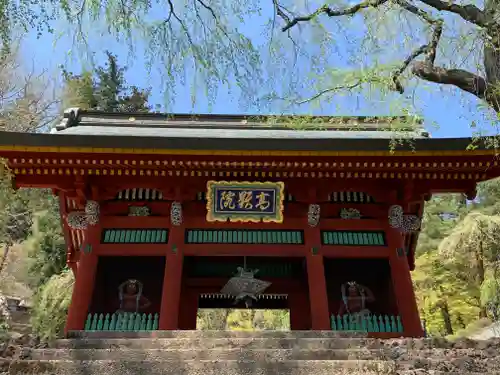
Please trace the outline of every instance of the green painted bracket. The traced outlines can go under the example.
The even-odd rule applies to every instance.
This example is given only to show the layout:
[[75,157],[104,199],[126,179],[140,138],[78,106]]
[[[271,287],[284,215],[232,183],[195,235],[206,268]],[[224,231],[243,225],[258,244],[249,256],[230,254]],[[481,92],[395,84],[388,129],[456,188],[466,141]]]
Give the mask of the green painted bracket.
[[317,247],[312,247],[311,250],[312,255],[318,255],[319,251],[319,248]]
[[81,250],[86,254],[90,254],[92,251],[92,245],[90,244],[86,244],[84,247],[83,245]]
[[172,244],[172,248],[171,249],[172,253],[176,254],[178,253],[178,249],[176,245],[174,244]]

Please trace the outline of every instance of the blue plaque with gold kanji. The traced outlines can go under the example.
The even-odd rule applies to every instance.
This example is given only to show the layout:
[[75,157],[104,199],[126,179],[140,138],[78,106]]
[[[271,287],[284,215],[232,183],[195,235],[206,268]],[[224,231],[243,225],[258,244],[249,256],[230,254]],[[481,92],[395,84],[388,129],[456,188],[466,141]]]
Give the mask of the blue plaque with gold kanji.
[[283,222],[284,198],[284,182],[244,182],[222,181],[207,181],[207,221],[211,222],[218,221],[261,222]]

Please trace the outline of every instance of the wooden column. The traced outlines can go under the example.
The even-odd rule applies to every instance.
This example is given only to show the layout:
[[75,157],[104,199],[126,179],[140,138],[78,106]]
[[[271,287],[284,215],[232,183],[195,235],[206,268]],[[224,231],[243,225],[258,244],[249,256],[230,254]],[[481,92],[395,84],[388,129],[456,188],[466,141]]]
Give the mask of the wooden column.
[[411,277],[408,260],[404,246],[403,236],[395,229],[390,228],[387,230],[388,238],[388,242],[390,249],[390,258],[391,276],[399,313],[401,317],[404,330],[403,335],[406,337],[423,337],[424,334],[419,314]]
[[[309,226],[307,222],[307,210],[305,216],[305,222],[306,228],[304,232],[305,236],[305,246],[310,305],[311,313],[311,330],[331,330],[330,322],[327,291],[324,268],[323,256],[321,253],[321,238],[320,231],[318,226],[314,227]],[[309,202],[315,202],[316,198],[316,191],[312,189],[309,193]]]
[[307,270],[308,276],[309,294],[311,313],[311,330],[331,330],[328,303],[326,284],[324,270],[323,256],[318,254],[319,255],[307,255]]
[[100,225],[89,227],[86,231],[84,243],[80,252],[80,256],[78,264],[78,270],[75,281],[65,329],[65,332],[83,330],[92,300],[93,293],[98,260],[95,250],[99,243],[100,237]]
[[288,303],[290,318],[290,330],[309,330],[311,327],[311,321],[308,296],[307,289],[303,290],[298,290],[293,292],[288,295]]
[[198,294],[196,290],[192,288],[182,288],[181,304],[180,309],[179,324],[178,328],[182,330],[196,330],[197,319],[198,305]]
[[170,230],[164,277],[160,315],[159,322],[159,330],[177,330],[179,322],[179,311],[182,280],[183,256],[182,249],[184,242],[184,225],[172,226]]

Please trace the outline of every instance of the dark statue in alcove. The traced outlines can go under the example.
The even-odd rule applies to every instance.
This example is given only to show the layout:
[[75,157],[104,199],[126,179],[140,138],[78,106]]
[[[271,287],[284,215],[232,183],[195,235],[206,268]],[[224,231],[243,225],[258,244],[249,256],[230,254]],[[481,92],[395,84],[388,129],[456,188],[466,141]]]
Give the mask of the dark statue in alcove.
[[367,303],[371,303],[375,301],[374,294],[369,288],[354,281],[349,281],[351,282],[346,283],[341,286],[342,299],[342,303],[339,311],[339,315],[350,314],[348,315],[362,316],[362,317],[370,315],[370,310],[366,306]]
[[119,287],[119,296],[120,306],[118,312],[135,313],[146,310],[152,303],[143,295],[143,285],[140,281],[133,279],[129,279],[122,283]]

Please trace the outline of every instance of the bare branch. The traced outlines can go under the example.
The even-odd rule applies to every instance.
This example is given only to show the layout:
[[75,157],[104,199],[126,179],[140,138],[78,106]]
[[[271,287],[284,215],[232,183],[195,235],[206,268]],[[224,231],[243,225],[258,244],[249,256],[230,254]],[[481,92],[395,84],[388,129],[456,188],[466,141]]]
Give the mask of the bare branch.
[[[435,27],[430,42],[426,45],[421,46],[410,55],[404,62],[400,70],[397,71],[393,77],[394,83],[397,90],[402,93],[403,88],[399,81],[399,77],[413,59],[426,52],[425,60],[417,62],[413,65],[412,72],[418,77],[434,83],[453,85],[482,99],[489,103],[497,112],[500,111],[500,97],[493,86],[488,84],[484,78],[480,76],[461,69],[447,69],[434,66],[437,52],[437,47],[441,37],[443,29],[443,19],[434,19],[426,12],[418,8],[404,0],[396,0],[399,5],[408,11],[418,16]],[[458,6],[451,4],[449,9],[460,10],[457,8],[471,9],[476,7]],[[431,2],[440,4],[440,0],[425,0],[424,3]]]
[[[280,17],[288,24],[292,23],[291,22],[291,19],[284,13],[283,9],[277,0],[273,0],[273,4],[276,11],[276,14]],[[282,30],[285,31],[287,30]]]
[[419,0],[423,3],[440,11],[446,11],[457,14],[465,20],[474,24],[481,27],[487,28],[493,26],[493,24],[488,18],[486,13],[472,4],[462,5],[455,4],[450,1],[434,0]]
[[429,14],[423,10],[404,0],[396,0],[396,3],[404,9],[420,18],[434,27],[433,33],[431,39],[428,43],[421,46],[416,49],[404,60],[399,69],[394,72],[392,77],[395,90],[402,94],[404,93],[404,88],[400,81],[400,77],[410,64],[419,56],[425,53],[426,55],[425,61],[432,66],[435,61],[437,50],[437,46],[441,37],[443,29],[443,19],[435,19]]
[[428,44],[421,46],[415,50],[406,58],[398,69],[392,74],[392,78],[395,90],[402,94],[404,93],[404,88],[400,80],[401,76],[407,68],[413,61],[414,59],[423,54],[428,50]]
[[[362,9],[373,7],[377,7],[389,1],[387,0],[369,0],[357,4],[351,7],[344,9],[340,10],[336,10],[332,9],[326,5],[321,7],[309,15],[296,17],[292,19],[285,15],[284,17],[283,12],[277,14],[287,23],[282,29],[283,32],[289,30],[300,22],[305,22],[310,21],[315,18],[321,14],[325,14],[330,17],[336,17],[349,15],[353,15]],[[276,8],[280,9],[279,4]]]
[[[392,73],[393,88],[402,94],[405,90],[399,78],[413,62],[412,73],[416,76],[433,83],[453,85],[484,100],[496,111],[500,113],[500,94],[494,84],[488,83],[485,78],[467,71],[458,69],[448,69],[434,66],[437,53],[437,49],[443,30],[444,21],[440,18],[435,18],[428,12],[418,7],[412,2],[405,0],[393,0],[397,5],[416,16],[432,27],[432,35],[428,43],[421,46],[412,51],[396,70]],[[459,15],[463,19],[487,30],[488,34],[495,35],[499,33],[500,25],[490,17],[489,13],[480,9],[473,5],[459,5],[448,1],[438,0],[418,0],[436,10],[449,12]],[[371,7],[375,8],[389,1],[387,0],[367,0],[345,9],[335,10],[325,5],[308,15],[291,18],[284,12],[277,0],[273,0],[277,15],[287,23],[281,31],[288,31],[300,22],[308,22],[322,14],[332,17],[355,15],[358,11]],[[298,102],[297,104],[307,103],[327,93],[349,87],[336,87],[322,91],[308,99]],[[414,62],[418,57],[424,55],[423,61]]]
[[452,85],[472,94],[490,104],[495,111],[500,112],[500,97],[493,86],[488,84],[484,78],[480,76],[464,70],[458,69],[447,69],[440,67],[436,67],[425,60],[414,64],[412,68],[412,73],[423,79],[434,83]]
[[433,18],[429,13],[419,8],[405,0],[395,0],[395,1],[399,6],[422,19],[424,21],[430,24],[434,24],[438,22],[443,22],[442,20]]

